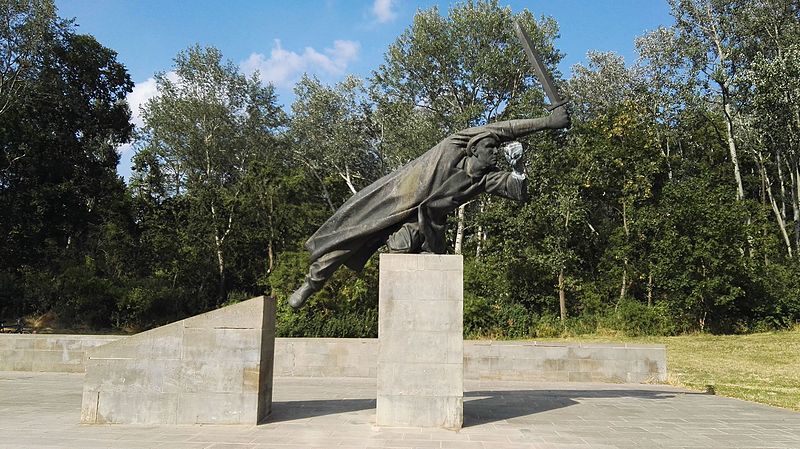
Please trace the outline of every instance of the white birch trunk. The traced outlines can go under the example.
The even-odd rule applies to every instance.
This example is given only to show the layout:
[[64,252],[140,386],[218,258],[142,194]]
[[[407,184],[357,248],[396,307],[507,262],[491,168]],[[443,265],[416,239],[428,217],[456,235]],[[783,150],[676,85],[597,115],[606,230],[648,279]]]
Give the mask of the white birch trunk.
[[734,177],[736,182],[737,192],[736,198],[740,201],[744,199],[744,193],[742,180],[738,158],[737,149],[734,134],[733,120],[732,113],[732,109],[726,94],[724,92],[723,97],[725,116],[727,139],[728,147],[734,170]]
[[770,180],[764,166],[762,154],[758,153],[758,163],[760,171],[764,181],[765,189],[782,236],[786,245],[789,258],[793,258],[793,253],[791,241],[787,232],[786,225],[776,200],[772,192]]
[[465,222],[465,210],[466,204],[462,204],[458,209],[458,218],[456,235],[454,249],[454,253],[458,255],[462,254],[464,234]]
[[567,316],[566,303],[565,284],[564,275],[564,270],[563,265],[559,272],[558,279],[559,296],[559,300],[560,318],[562,322],[566,320]]

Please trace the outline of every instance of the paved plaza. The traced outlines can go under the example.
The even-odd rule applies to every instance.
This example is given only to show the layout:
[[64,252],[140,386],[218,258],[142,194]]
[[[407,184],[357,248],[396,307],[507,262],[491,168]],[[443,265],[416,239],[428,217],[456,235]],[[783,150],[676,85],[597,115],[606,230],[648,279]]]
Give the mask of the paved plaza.
[[280,448],[453,448],[476,449],[510,448],[519,449],[552,448],[800,448],[800,413],[658,385],[565,383],[465,382],[464,428],[459,431],[411,428],[379,428],[375,426],[376,379],[336,378],[275,378],[273,412],[267,423],[257,426],[191,426],[79,425],[83,376],[78,374],[49,373],[0,372],[0,448],[207,448],[211,449]]

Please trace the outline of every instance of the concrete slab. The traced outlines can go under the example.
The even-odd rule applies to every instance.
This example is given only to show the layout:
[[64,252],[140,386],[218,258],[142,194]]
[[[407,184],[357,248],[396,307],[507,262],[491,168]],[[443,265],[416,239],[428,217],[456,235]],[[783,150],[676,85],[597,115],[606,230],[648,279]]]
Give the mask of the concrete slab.
[[79,420],[83,376],[77,374],[51,373],[0,372],[0,448],[172,448],[236,448],[240,449],[345,448],[534,449],[599,448],[603,449],[680,448],[774,448],[795,449],[800,447],[800,413],[796,412],[659,385],[542,383],[495,381],[465,381],[464,427],[458,431],[430,428],[384,428],[375,425],[376,380],[367,378],[319,378],[275,377],[273,413],[264,425],[80,425]]
[[81,422],[88,424],[256,424],[269,414],[272,388],[275,330],[275,302],[273,298],[258,297],[173,323],[88,350],[81,416]]

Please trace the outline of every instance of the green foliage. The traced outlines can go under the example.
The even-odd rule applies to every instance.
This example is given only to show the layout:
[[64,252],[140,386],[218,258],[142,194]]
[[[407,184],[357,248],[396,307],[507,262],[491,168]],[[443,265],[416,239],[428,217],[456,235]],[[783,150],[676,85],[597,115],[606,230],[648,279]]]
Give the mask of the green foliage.
[[370,337],[377,337],[377,288],[378,278],[376,257],[369,261],[360,274],[344,269],[339,270],[328,282],[322,291],[313,296],[301,310],[295,311],[288,306],[287,300],[292,291],[300,285],[308,267],[308,253],[285,252],[269,278],[273,296],[278,300],[278,323],[277,332],[279,336],[291,337],[304,336],[365,338]]
[[324,86],[317,80],[304,76],[293,89],[297,98],[292,106],[292,115],[289,138],[292,142],[294,157],[319,184],[320,195],[333,210],[346,200],[335,194],[337,189],[352,194],[374,181],[382,171],[379,159],[372,145],[368,120],[369,106],[365,101],[361,80],[351,76],[333,87]]
[[490,302],[485,298],[478,296],[466,290],[464,293],[464,311],[463,309],[464,319],[463,330],[465,337],[489,335],[494,327],[491,316],[492,308]]
[[622,300],[615,309],[609,310],[599,318],[597,331],[601,332],[606,331],[616,331],[624,335],[631,337],[649,335],[675,335],[676,327],[674,318],[670,315],[665,303],[659,303],[651,307],[636,301],[628,300]]
[[[193,46],[177,54],[173,72],[156,74],[158,93],[144,108],[145,127],[137,131],[133,175],[128,187],[116,176],[117,146],[131,139],[130,111],[123,100],[133,85],[115,53],[56,16],[52,0],[0,1],[4,27],[0,35],[0,318],[57,313],[66,328],[141,330],[266,293],[278,299],[280,336],[376,337],[377,331],[377,257],[359,274],[342,268],[301,311],[291,311],[285,302],[307,271],[308,258],[302,243],[343,202],[374,179],[420,155],[452,131],[487,122],[544,115],[544,98],[510,26],[513,18],[524,24],[551,70],[559,62],[557,22],[524,10],[516,14],[492,0],[457,3],[447,11],[419,10],[412,25],[391,44],[367,85],[352,76],[331,87],[306,76],[296,85],[296,101],[288,112],[277,104],[273,87],[243,74],[214,47]],[[563,86],[573,105],[573,128],[567,133],[539,133],[525,139],[530,200],[520,203],[485,196],[465,205],[463,217],[451,221],[448,238],[460,241],[465,264],[464,334],[476,338],[543,338],[591,334],[615,336],[670,335],[691,332],[737,333],[793,327],[800,321],[800,146],[800,28],[792,1],[728,2],[717,0],[671,0],[675,24],[648,33],[635,41],[641,58],[632,66],[613,53],[589,52],[587,66],[576,66]]]
[[[256,210],[268,201],[272,212],[278,199],[273,189],[274,179],[253,177],[266,174],[275,175],[285,163],[281,146],[273,134],[284,122],[283,111],[277,106],[273,86],[262,86],[258,77],[246,78],[232,62],[224,62],[218,49],[195,46],[178,54],[175,60],[175,80],[163,73],[156,76],[159,95],[151,99],[143,109],[144,127],[139,137],[141,146],[135,160],[132,188],[147,223],[155,227],[154,232],[145,226],[144,231],[154,238],[154,244],[166,251],[159,251],[153,271],[173,271],[175,275],[193,276],[192,271],[182,274],[181,268],[215,266],[216,293],[198,292],[205,297],[205,308],[225,302],[232,282],[229,276],[232,246],[246,233],[243,223],[265,226],[275,225],[272,214]],[[187,267],[179,262],[187,259],[194,262]],[[267,201],[257,196],[265,193],[269,195]],[[208,275],[199,284],[202,288],[208,280]],[[165,230],[169,239],[162,239]]]

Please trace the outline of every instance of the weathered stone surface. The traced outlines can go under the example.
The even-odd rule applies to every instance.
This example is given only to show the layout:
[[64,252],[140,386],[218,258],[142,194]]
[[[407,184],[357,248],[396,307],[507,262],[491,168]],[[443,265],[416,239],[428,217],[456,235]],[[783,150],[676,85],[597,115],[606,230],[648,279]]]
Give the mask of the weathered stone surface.
[[87,349],[108,343],[121,337],[115,336],[75,335],[58,335],[14,334],[0,334],[0,371],[42,371],[84,373]]
[[[559,381],[570,381],[569,372],[590,372],[593,382],[626,382],[639,383],[662,382],[667,378],[666,351],[664,345],[640,345],[608,343],[558,343],[554,342],[473,340],[464,342],[464,379],[485,380]],[[279,338],[275,340],[274,371],[276,376],[323,377],[377,377],[378,339],[300,338]],[[117,340],[124,341],[129,337],[102,335],[62,335],[0,334],[0,371],[84,372],[86,359],[85,350]],[[179,346],[181,342],[171,343],[166,337],[157,341],[165,359],[171,344]],[[449,357],[443,347],[439,347],[441,357]],[[442,324],[441,315],[432,321]],[[120,355],[126,346],[122,345],[117,348]],[[578,376],[572,376],[572,381],[582,381]],[[403,305],[416,303],[412,301],[402,301]],[[432,351],[427,355],[432,358],[437,357]]]
[[463,359],[463,273],[462,256],[382,254],[380,264],[379,307],[379,332],[377,382],[378,387],[376,421],[379,426],[439,427],[453,429],[461,428],[463,421]]
[[376,419],[378,425],[404,427],[438,427],[450,429],[459,429],[463,423],[463,393],[458,396],[442,396],[386,395],[378,394],[377,398]]
[[377,355],[378,339],[302,338],[277,338],[275,349],[275,376],[325,377],[364,377],[375,378],[377,373]]
[[269,415],[271,404],[275,330],[275,300],[259,297],[174,323],[88,350],[81,417],[81,423],[174,424],[255,424]]

